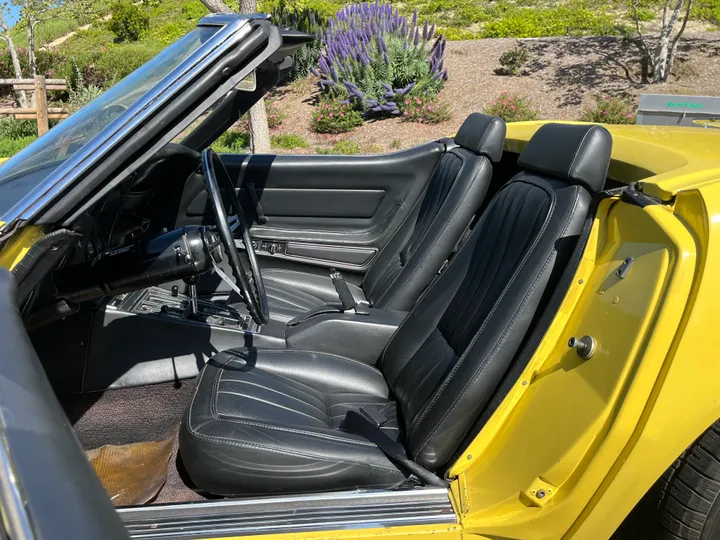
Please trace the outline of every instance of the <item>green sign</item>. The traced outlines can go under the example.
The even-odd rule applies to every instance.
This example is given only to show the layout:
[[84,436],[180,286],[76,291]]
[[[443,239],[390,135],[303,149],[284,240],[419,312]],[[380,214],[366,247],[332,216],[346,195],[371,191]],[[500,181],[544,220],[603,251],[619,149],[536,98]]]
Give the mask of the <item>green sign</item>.
[[676,103],[669,101],[665,107],[672,108],[681,108],[696,109],[700,109],[704,108],[704,105],[700,103],[696,103],[686,102]]

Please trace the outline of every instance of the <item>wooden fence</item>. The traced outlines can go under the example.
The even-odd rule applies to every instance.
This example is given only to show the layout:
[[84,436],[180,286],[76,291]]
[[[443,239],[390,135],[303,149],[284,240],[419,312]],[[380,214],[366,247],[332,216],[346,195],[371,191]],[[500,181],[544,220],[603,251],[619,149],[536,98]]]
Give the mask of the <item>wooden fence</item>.
[[17,119],[36,119],[38,126],[38,135],[41,136],[49,130],[49,119],[60,119],[68,117],[68,111],[63,107],[48,107],[47,91],[62,91],[67,90],[67,81],[63,79],[46,79],[42,74],[30,79],[0,79],[0,85],[12,86],[14,91],[30,91],[34,93],[35,107],[22,108],[14,107],[0,108],[0,115],[12,115]]

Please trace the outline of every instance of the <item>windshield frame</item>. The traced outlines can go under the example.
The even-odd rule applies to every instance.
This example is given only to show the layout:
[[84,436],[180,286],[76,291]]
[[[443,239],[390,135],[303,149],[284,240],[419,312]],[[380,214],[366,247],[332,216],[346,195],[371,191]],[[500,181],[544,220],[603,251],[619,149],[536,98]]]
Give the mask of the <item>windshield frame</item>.
[[29,220],[44,208],[68,187],[85,174],[99,161],[114,150],[115,146],[156,112],[183,91],[186,83],[213,64],[235,46],[250,33],[251,29],[249,22],[253,19],[268,19],[263,15],[212,14],[200,20],[197,26],[208,26],[221,27],[216,33],[120,115],[112,121],[22,198],[0,218],[0,232],[16,220]]

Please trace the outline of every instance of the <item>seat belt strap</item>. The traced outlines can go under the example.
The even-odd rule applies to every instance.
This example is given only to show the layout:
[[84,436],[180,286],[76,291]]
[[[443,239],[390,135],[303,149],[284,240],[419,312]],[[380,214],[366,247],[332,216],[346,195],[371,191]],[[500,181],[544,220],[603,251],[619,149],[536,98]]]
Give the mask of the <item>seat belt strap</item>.
[[257,222],[259,225],[263,225],[267,223],[267,219],[264,213],[253,182],[247,182],[247,187],[254,209],[256,213]]
[[413,474],[426,485],[430,486],[447,488],[448,484],[436,475],[415,462],[408,458],[404,448],[401,444],[389,437],[376,423],[372,415],[361,408],[360,411],[348,411],[341,426],[343,431],[361,436],[373,443],[390,459],[407,472]]
[[330,276],[334,286],[338,294],[344,311],[348,311],[354,309],[357,314],[364,315],[368,315],[369,313],[366,306],[364,304],[356,302],[350,290],[341,273],[338,270],[334,269],[330,269]]

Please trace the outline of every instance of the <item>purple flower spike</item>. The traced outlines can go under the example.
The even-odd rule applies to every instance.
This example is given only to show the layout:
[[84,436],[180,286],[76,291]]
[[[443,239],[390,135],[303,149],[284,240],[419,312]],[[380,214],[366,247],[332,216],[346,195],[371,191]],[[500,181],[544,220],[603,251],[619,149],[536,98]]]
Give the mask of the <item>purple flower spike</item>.
[[428,21],[426,18],[423,29],[423,33],[422,38],[423,36],[423,41],[427,41],[428,37]]
[[330,86],[331,87],[336,85],[335,81],[324,79],[323,78],[320,82],[321,86],[322,85]]
[[433,24],[430,28],[428,32],[428,35],[427,40],[431,40],[434,34],[435,30],[435,25]]
[[419,29],[416,28],[415,34],[413,42],[415,46],[418,46],[420,41],[420,36]]
[[391,92],[393,91],[392,86],[388,84],[383,82],[381,84],[386,91]]
[[314,66],[310,68],[310,72],[316,77],[320,78],[320,74],[318,70],[317,70]]
[[383,56],[384,60],[387,65],[390,65],[390,61],[389,56],[387,52],[383,52]]
[[415,27],[417,26],[418,11],[417,8],[414,11],[412,21],[412,26]]

